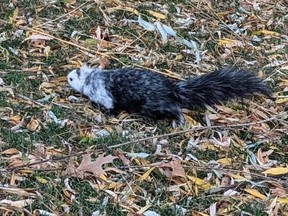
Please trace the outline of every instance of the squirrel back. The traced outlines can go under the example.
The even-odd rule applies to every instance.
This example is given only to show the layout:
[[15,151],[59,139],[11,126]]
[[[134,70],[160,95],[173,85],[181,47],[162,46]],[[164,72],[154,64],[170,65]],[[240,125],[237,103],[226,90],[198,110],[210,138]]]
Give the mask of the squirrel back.
[[184,124],[184,118],[181,112],[181,108],[202,108],[206,105],[211,105],[226,101],[235,98],[243,98],[253,94],[258,93],[270,96],[270,90],[261,80],[251,73],[233,67],[220,70],[183,81],[176,81],[167,78],[163,75],[146,70],[131,68],[114,69],[110,70],[92,69],[85,65],[79,69],[71,71],[68,76],[68,81],[71,87],[85,95],[93,102],[99,105],[110,113],[114,113],[124,110],[132,113],[136,113],[153,118],[167,118],[177,120],[180,124]]

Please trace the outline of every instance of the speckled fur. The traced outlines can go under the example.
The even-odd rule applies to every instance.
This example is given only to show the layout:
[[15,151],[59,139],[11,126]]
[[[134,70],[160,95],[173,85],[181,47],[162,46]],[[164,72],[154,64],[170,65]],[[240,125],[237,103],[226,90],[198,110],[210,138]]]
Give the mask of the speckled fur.
[[[184,123],[184,119],[180,108],[202,108],[206,105],[211,105],[226,101],[235,98],[242,98],[255,93],[261,93],[265,95],[270,95],[270,90],[261,80],[251,73],[235,68],[229,68],[217,71],[183,81],[177,81],[169,79],[162,75],[145,70],[133,68],[128,68],[109,70],[89,69],[85,66],[80,68],[80,75],[86,74],[85,82],[76,82],[79,76],[72,71],[68,76],[68,83],[75,89],[88,96],[90,100],[99,105],[110,113],[114,113],[124,110],[133,113],[139,113],[145,116],[158,119],[167,118],[176,120],[180,123]],[[70,80],[73,76],[73,82]]]

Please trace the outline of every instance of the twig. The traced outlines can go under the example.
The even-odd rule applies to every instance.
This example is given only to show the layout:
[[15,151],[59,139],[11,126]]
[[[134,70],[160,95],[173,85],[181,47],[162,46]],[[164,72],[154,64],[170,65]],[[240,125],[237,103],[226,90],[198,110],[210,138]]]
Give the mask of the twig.
[[[126,145],[135,143],[145,141],[156,138],[160,138],[166,136],[173,136],[178,135],[189,132],[199,131],[207,129],[211,129],[228,128],[226,127],[232,128],[248,126],[259,124],[279,119],[282,115],[277,115],[268,119],[256,122],[246,123],[241,124],[225,125],[206,127],[200,127],[184,130],[166,134],[148,137],[131,141],[107,147],[109,149],[120,147]],[[66,159],[71,157],[83,155],[84,154],[89,152],[87,151],[83,151],[79,152],[61,157],[56,158],[52,158],[39,161],[31,163],[25,164],[15,167],[0,170],[1,172],[8,171],[12,171],[31,166],[48,162],[58,161]]]
[[29,31],[35,32],[43,35],[46,36],[50,37],[51,39],[58,40],[60,42],[76,47],[89,53],[89,52],[93,52],[95,54],[103,56],[107,58],[109,58],[109,57],[117,61],[123,65],[125,64],[119,60],[119,59],[112,56],[108,56],[107,54],[100,52],[98,52],[94,50],[89,49],[79,45],[72,42],[61,39],[45,32],[39,29],[35,29],[27,27],[19,27],[24,30]]
[[191,132],[200,131],[208,129],[212,129],[231,128],[244,127],[259,124],[269,122],[280,118],[282,116],[280,115],[276,115],[272,117],[271,118],[255,122],[238,124],[226,125],[220,125],[201,127],[197,127],[180,131],[169,133],[161,135],[152,136],[139,139],[119,144],[113,145],[106,148],[110,149],[120,147],[125,145],[132,144],[139,142],[145,141],[156,138],[160,138],[168,136],[172,136],[179,135],[184,133]]
[[[43,26],[48,23],[52,23],[56,21],[65,17],[65,16],[69,16],[68,15],[73,13],[79,9],[84,6],[88,3],[90,2],[88,1],[86,1],[83,3],[82,4],[71,11],[69,11],[69,12],[58,17],[54,19],[50,20],[46,21],[48,22],[42,23],[41,24],[31,27],[33,28],[37,28]],[[93,1],[92,3],[94,3]]]
[[30,98],[20,94],[17,94],[18,97],[22,99],[33,103],[39,106],[44,107],[45,107],[45,105],[34,100]]
[[[21,165],[15,167],[7,168],[6,171],[13,171],[18,170],[25,167],[29,167],[34,165],[43,164],[43,163],[59,161],[69,158],[82,155],[86,153],[88,153],[88,151],[82,151],[75,153],[60,157],[56,158],[45,159],[40,161],[32,162],[34,163],[29,163]],[[3,170],[5,169],[1,169],[1,172],[5,171]]]

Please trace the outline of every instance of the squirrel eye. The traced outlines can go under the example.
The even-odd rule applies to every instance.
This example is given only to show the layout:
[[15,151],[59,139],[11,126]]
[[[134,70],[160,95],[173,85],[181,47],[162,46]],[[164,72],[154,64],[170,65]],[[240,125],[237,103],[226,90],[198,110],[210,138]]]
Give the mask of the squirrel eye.
[[73,80],[73,78],[68,79],[72,82]]

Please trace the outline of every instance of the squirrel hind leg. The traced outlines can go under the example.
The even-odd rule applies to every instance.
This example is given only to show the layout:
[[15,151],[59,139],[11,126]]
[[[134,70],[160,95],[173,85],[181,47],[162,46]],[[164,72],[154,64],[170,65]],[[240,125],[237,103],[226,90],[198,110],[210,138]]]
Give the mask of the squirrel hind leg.
[[179,107],[176,103],[172,103],[168,101],[146,101],[149,102],[142,106],[141,112],[141,116],[142,115],[158,119],[171,119],[176,121],[174,122],[181,125],[185,123],[184,117],[183,116]]
[[172,128],[174,128],[174,129],[178,127],[176,126],[181,126],[185,124],[185,120],[183,115],[181,112],[177,119],[172,120]]

